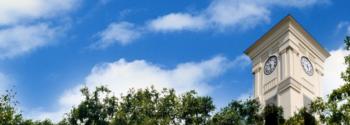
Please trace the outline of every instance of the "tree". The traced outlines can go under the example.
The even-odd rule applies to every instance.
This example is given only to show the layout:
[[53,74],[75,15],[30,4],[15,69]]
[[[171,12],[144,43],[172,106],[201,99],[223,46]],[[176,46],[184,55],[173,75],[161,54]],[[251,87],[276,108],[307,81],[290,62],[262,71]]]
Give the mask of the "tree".
[[[320,117],[321,122],[327,124],[335,124],[350,125],[350,55],[349,55],[345,57],[345,64],[347,65],[347,69],[341,74],[341,78],[345,81],[345,84],[338,88],[332,91],[332,93],[328,95],[328,99],[329,100],[325,101],[321,98],[318,98],[318,99],[311,103],[311,107],[312,111],[317,113]],[[350,49],[350,37],[348,36],[347,36],[344,41],[345,45],[346,45],[345,49],[349,51]]]
[[207,96],[202,97],[200,96],[196,96],[197,93],[193,90],[188,92],[183,95],[182,96],[180,100],[179,114],[179,118],[187,125],[200,125],[205,124],[208,122],[208,118],[210,118],[210,112],[211,112],[215,109],[215,105],[214,107],[211,97]]
[[259,112],[261,109],[259,102],[256,100],[249,99],[245,101],[232,101],[229,105],[225,107],[219,112],[214,115],[212,119],[211,124],[216,125],[262,125],[263,123],[263,118]]
[[163,89],[162,93],[162,97],[159,99],[157,117],[159,121],[159,125],[166,125],[170,124],[177,125],[178,123],[179,115],[178,117],[179,105],[180,105],[179,98],[177,97],[174,89]]
[[23,121],[19,124],[22,125],[54,125],[51,120],[47,119],[46,120],[40,121],[26,120]]
[[39,121],[27,120],[23,119],[22,114],[16,110],[16,107],[18,103],[19,102],[15,101],[15,97],[16,93],[12,90],[6,90],[6,92],[5,94],[0,96],[0,125],[53,125],[53,123],[49,120]]
[[303,108],[301,109],[290,118],[286,121],[285,125],[318,125],[319,123],[315,118],[313,115],[314,115],[310,110],[309,112],[307,108]]
[[133,125],[144,124],[146,125],[157,124],[157,107],[156,107],[159,102],[159,94],[152,86],[150,89],[148,88],[144,90],[140,89],[136,91],[134,89],[130,89],[127,95],[122,97],[118,107],[118,109],[115,115],[114,121],[112,123],[117,125],[118,124],[128,124]]
[[69,122],[67,118],[63,118],[60,122],[57,123],[57,125],[69,125]]
[[22,119],[22,115],[16,112],[15,106],[16,106],[18,102],[14,101],[15,93],[11,90],[6,90],[6,94],[5,95],[1,95],[0,100],[0,120],[2,124],[9,125],[16,125],[21,123]]
[[[110,120],[112,119],[114,114],[116,111],[117,104],[115,96],[110,96],[110,90],[103,86],[99,87],[96,87],[96,89],[94,92],[90,93],[87,87],[82,88],[81,91],[84,97],[84,99],[78,106],[78,107],[72,109],[70,113],[68,115],[67,121],[72,125],[84,124],[89,125],[108,125]],[[62,124],[64,123],[63,121]]]
[[212,101],[210,97],[197,96],[197,94],[194,90],[186,93],[181,96],[176,96],[175,90],[171,89],[163,89],[160,93],[152,87],[151,88],[141,89],[136,90],[132,89],[126,95],[122,97],[119,103],[117,112],[115,113],[115,117],[112,122],[112,124],[131,124],[136,125],[140,124],[147,125],[170,125],[168,124],[178,125],[182,123],[188,124],[205,124],[210,117],[210,112],[214,110],[214,106]]
[[280,125],[284,124],[285,120],[283,117],[283,111],[282,107],[280,107],[273,105],[269,105],[265,106],[262,114],[263,116],[265,121],[265,125]]

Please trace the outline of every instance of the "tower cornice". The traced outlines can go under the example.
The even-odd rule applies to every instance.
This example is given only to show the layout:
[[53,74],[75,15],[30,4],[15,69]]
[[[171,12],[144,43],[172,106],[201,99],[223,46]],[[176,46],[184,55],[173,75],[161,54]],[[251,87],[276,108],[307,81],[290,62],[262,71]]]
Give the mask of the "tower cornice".
[[289,35],[293,35],[297,38],[304,38],[300,40],[309,47],[312,47],[308,49],[310,49],[319,56],[319,58],[323,61],[330,56],[329,52],[322,47],[311,35],[311,34],[306,31],[290,14],[285,17],[273,27],[266,33],[255,42],[247,49],[243,52],[247,55],[252,59],[259,54],[253,50],[257,50],[265,45],[262,44],[265,43],[270,40],[270,44],[274,40],[270,38],[277,38],[287,34]]

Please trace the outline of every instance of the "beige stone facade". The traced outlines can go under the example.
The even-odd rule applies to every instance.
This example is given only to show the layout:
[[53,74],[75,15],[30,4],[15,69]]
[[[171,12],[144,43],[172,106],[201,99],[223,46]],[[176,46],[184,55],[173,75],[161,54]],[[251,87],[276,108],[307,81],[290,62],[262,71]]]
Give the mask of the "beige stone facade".
[[[254,88],[254,97],[260,101],[263,106],[270,104],[275,104],[283,107],[284,113],[284,117],[288,118],[294,114],[299,108],[306,106],[315,98],[321,96],[321,88],[322,86],[320,81],[323,74],[323,67],[324,61],[331,55],[307,32],[303,28],[292,16],[288,15],[272,28],[244,52],[248,55],[253,62]],[[277,57],[277,61],[275,62],[268,59],[273,56]]]

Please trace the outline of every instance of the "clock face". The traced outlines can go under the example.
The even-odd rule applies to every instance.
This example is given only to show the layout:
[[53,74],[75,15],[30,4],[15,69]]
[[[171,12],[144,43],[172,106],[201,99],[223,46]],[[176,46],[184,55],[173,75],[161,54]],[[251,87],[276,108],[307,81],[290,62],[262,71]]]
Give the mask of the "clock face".
[[308,74],[310,76],[314,75],[313,74],[313,66],[307,57],[303,56],[302,58],[301,56],[301,64],[303,68],[307,75]]
[[269,75],[275,70],[277,66],[277,61],[278,63],[277,58],[276,56],[270,56],[266,62],[265,61],[264,70],[265,75]]

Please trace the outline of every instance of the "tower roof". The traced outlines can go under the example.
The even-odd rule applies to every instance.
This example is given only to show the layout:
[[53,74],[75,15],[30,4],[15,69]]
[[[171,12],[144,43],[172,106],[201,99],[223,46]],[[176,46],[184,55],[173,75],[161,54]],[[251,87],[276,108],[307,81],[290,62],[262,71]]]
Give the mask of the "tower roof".
[[265,41],[273,34],[279,29],[286,25],[288,25],[288,27],[292,26],[304,36],[308,42],[310,42],[313,47],[314,47],[321,53],[324,58],[325,59],[329,57],[330,56],[329,52],[322,47],[307,31],[289,14],[285,17],[268,31],[253,44],[248,48],[244,51],[244,53],[251,57],[251,53],[254,49],[258,47]]

